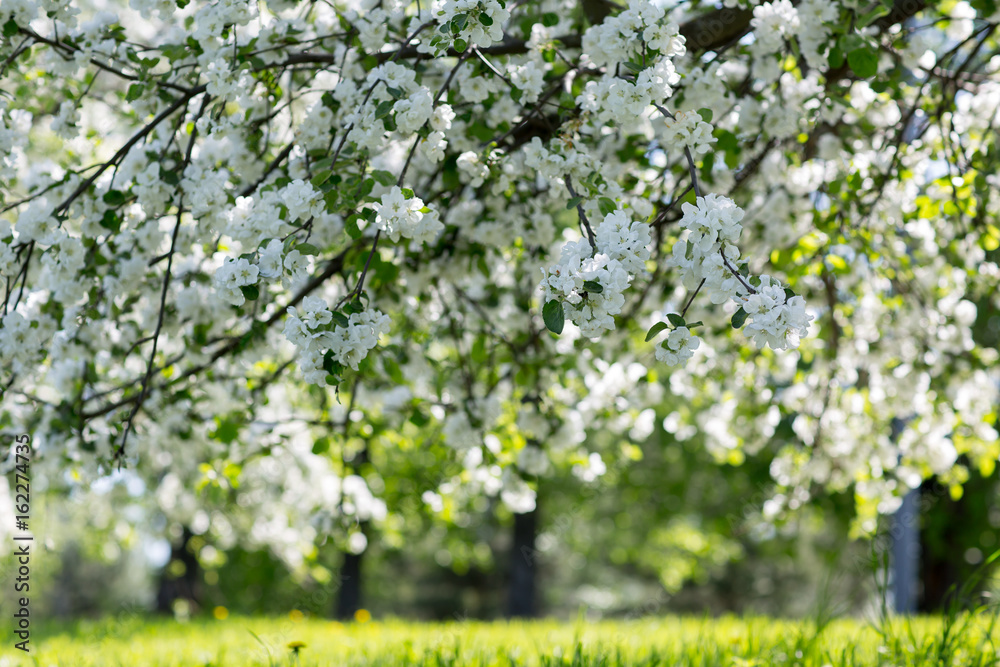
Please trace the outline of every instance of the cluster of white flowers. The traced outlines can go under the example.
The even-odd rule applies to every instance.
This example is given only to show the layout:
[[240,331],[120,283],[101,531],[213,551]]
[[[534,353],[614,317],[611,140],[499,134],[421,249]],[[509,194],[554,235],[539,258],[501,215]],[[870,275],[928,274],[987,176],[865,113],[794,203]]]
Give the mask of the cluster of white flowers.
[[751,25],[754,30],[755,40],[753,46],[754,51],[761,54],[773,53],[781,49],[784,39],[792,37],[799,26],[799,17],[795,6],[788,0],[776,0],[754,7]]
[[245,246],[252,246],[264,239],[278,236],[283,231],[283,224],[280,215],[280,201],[275,191],[268,191],[258,195],[236,198],[235,205],[225,213],[226,223],[223,229],[224,233]]
[[[313,218],[326,216],[325,204],[321,193],[308,182],[301,179],[296,179],[279,190],[267,190],[248,197],[236,197],[234,206],[226,211],[223,216],[225,221],[223,232],[242,245],[254,247],[266,240],[283,235],[288,230],[286,222],[293,224]],[[281,206],[287,210],[286,221],[282,220]]]
[[575,100],[583,110],[592,113],[598,121],[605,123],[611,121],[621,124],[632,123],[653,104],[662,104],[673,94],[673,87],[680,79],[671,60],[661,57],[650,67],[640,71],[633,82],[607,74],[596,81],[589,81],[584,90]]
[[204,74],[207,81],[206,90],[209,95],[229,101],[234,101],[247,91],[253,89],[253,79],[246,70],[233,70],[226,59],[210,52],[206,52],[201,58],[204,62]]
[[433,116],[433,98],[429,89],[421,87],[407,98],[398,100],[394,105],[395,117],[398,132],[405,135],[410,135],[416,132]]
[[215,285],[225,300],[235,306],[242,306],[246,300],[241,287],[256,285],[259,273],[258,267],[245,258],[234,259],[226,258],[225,263],[215,272]]
[[229,25],[246,26],[257,14],[255,4],[244,0],[218,0],[220,1],[204,5],[195,13],[193,35],[202,44],[211,38],[221,37],[223,30]]
[[465,16],[464,22],[458,32],[458,37],[480,48],[486,48],[503,39],[503,25],[510,17],[510,12],[505,8],[503,3],[497,0],[446,0],[443,6],[437,13],[438,20],[443,25],[451,22],[458,17]]
[[[622,125],[633,123],[653,104],[662,104],[672,95],[674,86],[680,79],[671,59],[685,54],[685,39],[680,34],[677,24],[664,20],[665,14],[662,7],[647,0],[631,0],[628,8],[587,29],[582,41],[583,51],[587,59],[608,71],[599,79],[589,81],[576,101],[600,123],[614,122]],[[621,63],[636,73],[633,81],[618,76]]]
[[320,297],[310,296],[303,299],[300,310],[294,307],[288,307],[284,331],[286,338],[298,347],[298,363],[306,381],[324,387],[328,373],[324,366],[324,358],[328,351],[339,365],[357,370],[358,365],[377,344],[380,335],[389,333],[391,319],[377,310],[369,310],[349,315],[347,326],[336,323],[326,301]]
[[522,92],[521,103],[531,104],[537,101],[543,89],[545,70],[536,62],[529,60],[521,65],[508,65],[509,77],[516,88]]
[[45,198],[40,198],[32,201],[23,209],[18,217],[15,227],[18,234],[18,241],[22,243],[33,241],[44,246],[48,246],[57,243],[63,234],[53,213],[53,205]]
[[279,194],[280,202],[284,204],[288,211],[289,222],[301,221],[324,212],[324,204],[321,193],[314,188],[312,184],[301,179],[296,179],[284,187]]
[[828,49],[824,46],[828,40],[831,30],[830,24],[838,19],[839,13],[838,6],[826,0],[804,0],[795,8],[799,21],[799,29],[797,35],[800,51],[810,68],[821,68],[827,64],[826,58]]
[[279,278],[283,273],[284,250],[283,243],[278,239],[270,239],[266,245],[262,244],[258,252],[258,260],[257,264],[260,276],[266,278]]
[[631,274],[639,274],[645,270],[645,262],[650,256],[649,246],[651,242],[649,225],[631,220],[624,210],[618,209],[607,214],[595,232],[596,241],[599,251],[608,255],[611,260],[619,262],[624,269]]
[[38,10],[37,4],[32,0],[10,0],[4,2],[2,7],[0,7],[0,18],[5,23],[12,20],[17,25],[27,27],[32,20],[37,16]]
[[17,311],[11,311],[0,319],[0,364],[6,365],[10,364],[14,373],[21,373],[31,368],[31,364],[35,362],[39,349],[51,341],[52,327],[45,324],[54,324],[49,317],[44,318],[40,321],[31,317],[26,317]]
[[[85,267],[86,253],[82,241],[77,237],[67,235],[49,252],[43,254],[41,260],[44,269],[39,280],[39,286],[51,291],[53,299],[67,305],[78,302],[84,295],[88,286],[86,282],[77,279],[78,273]],[[141,263],[140,277],[145,270],[148,262],[145,258],[139,256],[136,263]],[[0,249],[0,255],[4,254],[2,248],[9,247],[4,244]],[[4,233],[0,224],[0,236]]]
[[713,304],[720,304],[739,294],[740,281],[726,268],[722,253],[734,268],[741,254],[736,244],[742,231],[741,221],[745,213],[731,199],[713,193],[703,197],[698,197],[695,205],[683,203],[681,225],[689,232],[673,245],[670,265],[679,269],[683,284],[689,290],[697,289],[703,279],[704,289]]
[[613,67],[619,63],[631,61],[642,62],[642,44],[666,58],[682,55],[685,51],[685,39],[679,33],[679,26],[671,22],[663,22],[664,10],[661,5],[645,0],[631,0],[627,9],[607,18],[600,24],[592,26],[585,32],[582,43],[583,50],[595,65]]
[[749,317],[744,331],[760,348],[767,344],[774,349],[785,349],[798,347],[800,337],[806,335],[811,317],[805,311],[805,300],[800,296],[788,297],[780,283],[767,275],[762,275],[755,292],[741,297],[742,307]]
[[533,511],[536,507],[537,496],[535,491],[518,475],[510,468],[505,468],[501,478],[503,486],[500,496],[503,503],[514,513],[523,514]]
[[13,277],[19,271],[20,266],[17,262],[17,255],[10,245],[14,239],[10,223],[5,220],[0,220],[0,278],[6,278]]
[[589,454],[583,463],[579,463],[573,466],[572,471],[573,475],[585,483],[590,483],[595,481],[606,473],[607,467],[599,453],[594,452]]
[[61,103],[58,112],[53,118],[51,128],[54,133],[61,138],[66,139],[71,139],[76,136],[77,130],[77,125],[80,120],[80,112],[78,104],[75,101],[69,100]]
[[297,144],[308,150],[325,148],[329,142],[330,132],[334,122],[334,115],[331,109],[321,101],[317,101],[307,110],[304,120],[295,127],[295,138]]
[[552,141],[549,146],[545,146],[540,138],[536,136],[521,149],[523,153],[525,167],[534,170],[542,177],[548,180],[560,179],[567,175],[574,178],[584,178],[597,168],[593,157],[585,151],[581,151],[563,144],[562,151],[558,151],[561,141]]
[[596,231],[597,254],[585,238],[568,243],[562,248],[559,264],[542,270],[543,276],[544,303],[555,300],[563,303],[564,313],[580,328],[582,335],[592,338],[598,337],[603,330],[615,330],[614,315],[620,313],[625,301],[623,292],[630,286],[634,274],[644,270],[644,261],[649,258],[649,226],[645,223],[630,221],[622,210],[609,212]]
[[376,214],[375,223],[378,228],[385,232],[393,242],[399,241],[400,236],[412,239],[417,243],[432,242],[444,226],[440,220],[437,211],[426,207],[418,197],[406,198],[401,188],[395,185],[381,197],[381,201],[372,204]]
[[703,155],[709,151],[716,140],[713,134],[712,125],[704,121],[700,115],[695,113],[676,112],[674,120],[666,116],[663,120],[662,142],[668,151],[674,146],[688,147],[694,155]]
[[673,246],[670,264],[679,269],[683,284],[690,290],[697,289],[700,284],[714,304],[721,304],[731,299],[741,306],[748,316],[745,332],[758,346],[770,345],[774,350],[798,346],[800,337],[806,334],[812,316],[806,315],[804,299],[800,296],[788,296],[779,282],[767,275],[761,275],[758,287],[752,288],[749,278],[741,278],[737,272],[740,263],[737,242],[742,231],[741,221],[744,213],[730,198],[710,193],[705,197],[697,197],[697,206],[686,203],[682,205],[683,216],[680,224],[688,231]]
[[655,349],[655,358],[662,363],[673,366],[680,365],[692,357],[694,351],[700,346],[700,339],[692,335],[687,326],[674,328],[664,341]]
[[490,174],[489,166],[484,162],[479,154],[473,151],[466,151],[457,158],[457,166],[461,174],[468,183],[473,187],[478,187],[483,184]]
[[537,446],[529,445],[521,449],[518,455],[517,462],[517,466],[528,475],[537,476],[543,476],[549,473],[552,467],[550,459],[544,450]]
[[26,144],[29,131],[31,126],[32,116],[30,112],[18,109],[7,112],[8,104],[6,99],[0,98],[0,180],[8,180],[14,177],[16,154],[15,149],[19,149]]

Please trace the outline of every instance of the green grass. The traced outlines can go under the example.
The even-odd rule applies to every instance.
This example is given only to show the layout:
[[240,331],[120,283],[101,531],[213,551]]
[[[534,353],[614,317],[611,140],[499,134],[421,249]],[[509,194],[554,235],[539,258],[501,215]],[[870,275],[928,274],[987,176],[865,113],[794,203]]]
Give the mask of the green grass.
[[[392,621],[345,624],[324,620],[297,617],[198,619],[185,623],[127,616],[62,624],[40,623],[33,630],[30,655],[14,649],[9,633],[0,649],[0,667],[27,666],[171,667],[412,665],[506,667],[515,665],[612,667],[666,665],[722,665],[728,667],[791,665],[1000,665],[1000,633],[991,614],[982,613],[944,618],[921,618],[878,625],[854,620],[835,620],[819,628],[814,622],[797,622],[756,617],[708,619],[666,618],[614,621],[563,623],[559,621],[431,623]],[[296,641],[306,644],[297,657],[287,645]]]

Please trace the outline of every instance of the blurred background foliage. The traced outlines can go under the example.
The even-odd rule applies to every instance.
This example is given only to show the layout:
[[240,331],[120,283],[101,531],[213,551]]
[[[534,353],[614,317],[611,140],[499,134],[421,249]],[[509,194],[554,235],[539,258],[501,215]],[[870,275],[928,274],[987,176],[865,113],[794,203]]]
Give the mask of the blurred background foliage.
[[[780,522],[763,521],[771,483],[766,462],[752,457],[739,467],[715,465],[696,434],[680,442],[659,423],[644,443],[621,442],[622,456],[595,485],[584,485],[567,471],[544,479],[538,488],[538,534],[534,548],[522,556],[536,567],[537,613],[558,617],[629,617],[667,613],[758,613],[802,618],[821,609],[842,613],[862,613],[876,603],[884,576],[872,561],[890,545],[884,529],[874,541],[848,539],[854,499],[844,495],[821,496]],[[51,536],[39,541],[32,568],[32,605],[37,614],[49,616],[90,616],[157,611],[183,616],[195,614],[285,614],[294,610],[321,617],[335,614],[345,554],[332,540],[321,546],[299,567],[291,568],[271,551],[213,545],[192,526],[169,525],[146,501],[146,492],[119,482],[104,490],[104,501],[35,496],[36,534]],[[507,611],[513,516],[498,499],[485,497],[462,521],[449,521],[419,501],[420,455],[386,451],[372,457],[396,455],[411,462],[412,472],[385,479],[384,498],[397,511],[377,530],[363,526],[369,543],[360,560],[361,607],[376,617],[393,616],[444,620],[503,617]],[[1000,544],[1000,488],[996,471],[990,477],[970,479],[961,498],[952,498],[947,487],[927,485],[921,490],[921,610],[932,611],[943,603],[949,586],[965,581]],[[990,596],[1000,588],[992,571],[975,590]],[[394,461],[391,468],[401,473],[403,461]]]

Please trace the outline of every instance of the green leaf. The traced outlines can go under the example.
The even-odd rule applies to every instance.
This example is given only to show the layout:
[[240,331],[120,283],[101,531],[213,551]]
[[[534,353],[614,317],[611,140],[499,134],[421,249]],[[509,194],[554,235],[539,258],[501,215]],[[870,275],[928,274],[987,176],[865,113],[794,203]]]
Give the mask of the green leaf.
[[340,376],[345,368],[340,363],[335,360],[332,351],[328,350],[324,355],[322,368],[330,374],[327,378],[327,382],[334,385],[338,384],[340,381]]
[[125,194],[117,190],[110,190],[104,194],[102,198],[105,203],[113,207],[117,207],[123,204],[126,199]]
[[645,338],[645,342],[649,342],[651,340],[664,330],[668,328],[668,323],[661,321],[656,323],[651,327],[647,333]]
[[382,359],[383,366],[390,379],[398,385],[405,385],[405,379],[399,366],[391,357],[385,356]]
[[346,328],[349,326],[349,318],[343,314],[333,310],[332,315],[333,320],[340,326]]
[[703,326],[703,322],[702,321],[698,321],[693,323],[689,323],[686,325],[688,329],[691,329],[698,326]]
[[418,408],[414,408],[414,409],[409,418],[410,422],[419,428],[423,427],[430,421],[428,417]]
[[839,69],[844,63],[845,58],[843,52],[838,46],[833,46],[830,50],[828,59],[828,63],[831,69]]
[[345,222],[345,230],[352,239],[356,240],[362,236],[362,232],[358,225],[359,215],[354,214],[349,216]]
[[14,21],[13,19],[9,19],[3,26],[2,31],[3,36],[8,38],[12,37],[18,33],[19,29],[18,25]]
[[314,245],[306,243],[301,243],[297,245],[296,244],[295,249],[298,250],[301,255],[320,255],[320,250]]
[[458,37],[454,42],[454,49],[458,52],[463,52],[467,49],[468,45],[467,41]]
[[484,26],[488,27],[493,25],[494,21],[490,16],[485,13],[481,13],[479,16],[479,22]]
[[255,285],[247,285],[239,287],[244,296],[247,300],[252,301],[258,299],[260,293],[259,288]]
[[858,18],[856,25],[858,28],[862,28],[866,27],[872,23],[877,19],[890,13],[889,7],[883,5],[879,5],[872,10],[864,14]]
[[543,307],[543,319],[546,326],[549,330],[556,334],[560,334],[563,330],[565,321],[565,316],[563,306],[560,301],[553,300],[546,303]]
[[179,170],[176,169],[172,170],[166,170],[161,164],[160,171],[160,179],[168,185],[174,186],[179,184],[181,179]]
[[711,123],[714,115],[712,110],[707,108],[702,108],[698,110],[698,113],[706,123]]
[[584,282],[583,286],[586,291],[596,293],[598,294],[603,293],[604,289],[602,285],[598,282],[593,280],[589,280]]
[[601,197],[598,202],[601,213],[606,216],[618,209],[615,202],[611,199],[606,197]]
[[791,288],[787,287],[783,289],[787,300],[797,295],[795,293]]
[[396,179],[390,172],[383,170],[374,170],[371,175],[379,184],[388,187],[395,185]]
[[742,327],[748,316],[748,314],[742,307],[736,311],[732,317],[731,321],[732,327],[737,329]]
[[321,171],[314,175],[310,181],[313,186],[318,188],[326,182],[332,175],[332,170],[326,169]]
[[667,316],[668,321],[676,328],[682,327],[686,326],[685,320],[677,313],[668,313]]
[[322,454],[326,452],[330,449],[330,441],[328,437],[324,436],[316,440],[312,448],[312,453],[318,455]]
[[577,206],[583,201],[583,197],[577,196],[572,198],[567,202],[566,207],[567,210],[573,209]]
[[864,46],[865,42],[864,38],[860,35],[852,32],[853,33],[841,35],[837,43],[838,47],[844,52],[846,53]]
[[143,94],[145,90],[145,86],[141,83],[132,83],[128,89],[125,98],[127,102],[132,102],[140,98]]
[[471,349],[470,355],[473,361],[480,364],[486,361],[488,357],[486,347],[485,336],[478,336],[475,340]]
[[542,15],[541,20],[542,25],[546,27],[552,27],[559,23],[559,17],[557,13],[552,12],[548,12]]
[[110,210],[105,211],[99,224],[106,229],[110,230],[112,232],[116,233],[120,231],[121,224],[121,220],[114,210],[108,209]]
[[380,119],[386,116],[391,113],[395,102],[391,100],[387,100],[382,102],[377,106],[376,111],[375,118]]
[[875,76],[878,70],[878,54],[875,48],[869,45],[848,52],[847,57],[848,64],[853,72],[860,78],[869,78]]
[[238,436],[240,424],[234,420],[216,418],[216,428],[213,432],[209,434],[212,439],[228,444],[232,443]]
[[642,66],[636,63],[632,62],[621,63],[625,66],[624,67],[634,72],[640,72],[644,69]]

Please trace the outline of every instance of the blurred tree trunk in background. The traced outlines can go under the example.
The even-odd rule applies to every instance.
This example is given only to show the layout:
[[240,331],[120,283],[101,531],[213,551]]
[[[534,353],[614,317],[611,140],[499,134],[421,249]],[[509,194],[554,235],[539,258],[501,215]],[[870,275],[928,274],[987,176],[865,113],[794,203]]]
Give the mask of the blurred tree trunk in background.
[[172,545],[171,558],[160,574],[156,599],[156,613],[173,614],[175,601],[183,599],[191,604],[190,610],[192,614],[198,609],[200,568],[197,557],[191,548],[191,541],[194,535],[186,525],[183,529],[179,545]]
[[[361,569],[364,552],[355,554],[346,548],[343,552],[342,566],[339,574],[340,579],[335,611],[335,618],[339,620],[354,620],[355,613],[361,608]],[[342,451],[342,463],[344,467],[345,474],[364,475],[364,467],[371,464],[367,439],[364,445],[351,459],[347,459]],[[360,521],[358,525],[361,532],[367,537],[368,533],[366,529],[367,521]],[[343,503],[343,495],[340,502]]]
[[916,612],[919,594],[920,532],[920,490],[911,490],[904,496],[902,505],[893,518],[891,563],[892,571],[891,578],[893,609],[898,614],[908,615]]
[[985,479],[973,473],[964,485],[963,495],[957,500],[953,500],[947,487],[935,481],[926,481],[921,488],[920,574],[922,587],[918,609],[919,613],[938,613],[947,608],[955,591],[969,583],[968,596],[973,599],[962,600],[963,605],[976,604],[976,598],[989,580],[989,573],[996,571],[996,564],[991,565],[986,575],[973,583],[971,579],[979,566],[996,548],[997,531],[990,519],[990,511],[997,512],[997,477],[996,473]]
[[537,559],[538,553],[535,548],[535,541],[537,530],[538,509],[536,503],[536,508],[530,512],[522,514],[515,514],[513,530],[514,537],[510,559],[508,616],[515,618],[526,618],[536,615],[536,581]]
[[339,620],[352,620],[357,612],[361,607],[361,569],[363,553],[355,554],[345,550],[343,556],[343,562],[340,573],[340,587],[338,593],[335,612],[335,617]]

